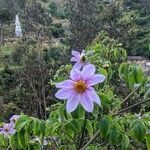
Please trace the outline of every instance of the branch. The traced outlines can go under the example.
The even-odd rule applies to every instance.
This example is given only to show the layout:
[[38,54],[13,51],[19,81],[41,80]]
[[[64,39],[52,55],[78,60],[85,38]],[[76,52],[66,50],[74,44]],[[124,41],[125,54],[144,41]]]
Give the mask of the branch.
[[129,94],[121,103],[121,104],[128,100],[134,93],[140,89],[142,85],[141,85],[138,87]]
[[[147,100],[139,102],[135,104],[123,109],[119,111],[115,114],[114,114],[111,116],[116,116],[123,112],[132,108],[139,105],[150,101],[150,99],[147,99]],[[87,143],[81,150],[85,150],[87,146],[91,144],[97,137],[100,133],[100,130],[98,130],[94,135]],[[103,144],[102,143],[102,145],[103,145]]]
[[134,107],[139,105],[150,101],[150,99],[146,99],[148,100],[141,101],[137,103],[123,109],[119,111],[115,114],[112,116],[115,116],[121,113]]
[[100,130],[98,130],[94,135],[86,144],[81,150],[85,150],[87,146],[91,144],[93,141],[93,139],[94,141],[99,134],[100,134]]
[[[122,104],[128,100],[132,95],[142,87],[142,85],[141,85],[135,89],[123,100],[120,104]],[[113,111],[112,109],[112,115],[116,110],[115,108]]]

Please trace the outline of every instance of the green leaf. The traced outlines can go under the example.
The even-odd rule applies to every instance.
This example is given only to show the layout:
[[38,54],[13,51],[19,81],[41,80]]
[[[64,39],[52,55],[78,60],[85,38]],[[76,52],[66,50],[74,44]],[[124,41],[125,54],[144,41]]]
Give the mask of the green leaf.
[[98,73],[102,74],[107,77],[107,71],[105,69],[101,68],[99,70],[98,68]]
[[51,126],[51,134],[55,134],[53,133],[55,132],[60,128],[61,124],[60,122],[57,122],[52,125],[54,126]]
[[146,140],[147,150],[150,150],[150,135],[149,133],[146,137]]
[[125,150],[129,147],[130,141],[127,135],[123,134],[122,136],[121,149],[121,150]]
[[74,137],[74,133],[73,129],[72,129],[70,124],[67,124],[65,127],[65,133],[73,138]]
[[137,84],[142,84],[144,80],[145,79],[144,74],[141,67],[138,65],[132,64],[122,63],[120,66],[118,72],[119,70],[119,77],[123,80],[124,80],[127,85],[132,89],[133,89],[134,85]]
[[122,63],[119,68],[118,71],[119,73],[119,77],[123,80],[127,81],[127,79],[126,79],[128,75],[128,68],[129,64],[125,63]]
[[49,119],[45,122],[46,124],[45,123],[46,127],[46,131],[45,132],[46,136],[48,136],[52,134],[53,134],[53,131],[54,133],[56,129],[57,131],[57,127],[58,129],[61,123],[57,121],[59,120],[55,119]]
[[43,137],[45,136],[46,128],[45,120],[44,122],[43,119],[40,123],[40,127],[41,133]]
[[144,74],[141,67],[137,65],[135,66],[134,67],[134,72],[135,82],[138,83],[142,83],[142,82],[144,78]]
[[139,142],[143,141],[146,135],[146,128],[143,122],[141,121],[136,121],[133,126],[133,132],[134,136]]
[[65,104],[64,104],[60,105],[60,106],[58,110],[59,120],[63,121],[65,118],[65,114],[64,116],[65,112],[65,108],[64,110],[65,106],[64,108]]
[[85,114],[85,112],[82,106],[79,105],[77,109],[73,112],[71,114],[74,119],[84,118]]
[[99,112],[99,105],[94,105],[94,109],[92,113],[92,114],[95,118],[96,119],[97,119]]
[[24,127],[31,121],[29,117],[24,115],[25,116],[22,116],[17,120],[16,125],[15,127],[18,132]]
[[130,88],[134,88],[133,87],[135,83],[135,80],[133,71],[131,71],[128,76],[128,86],[129,84]]
[[87,119],[86,122],[86,128],[89,134],[90,138],[94,137],[93,136],[93,129],[92,122],[91,121]]
[[101,135],[105,138],[109,129],[110,123],[109,119],[107,119],[109,118],[105,116],[101,118],[100,121],[99,126]]
[[77,125],[73,123],[76,123],[72,121],[71,123],[71,121],[67,121],[65,125],[65,128],[70,128],[72,131],[77,132],[78,132],[78,131],[75,125]]
[[41,150],[42,149],[39,143],[37,142],[29,142],[28,150]]
[[111,103],[112,102],[111,99],[106,96],[107,95],[101,92],[98,93],[98,94],[100,97],[102,105],[103,106],[109,107],[109,106]]
[[109,129],[108,136],[109,134],[109,138],[112,144],[117,144],[119,135],[118,134],[117,128],[113,126]]
[[18,133],[14,133],[16,134],[11,135],[9,140],[11,149],[13,150],[17,150],[15,149],[19,148],[18,135]]
[[70,121],[71,125],[76,129],[73,131],[77,132],[80,132],[81,130],[81,125],[77,119],[73,119]]
[[41,122],[37,119],[34,119],[34,127],[33,131],[34,135],[35,135],[39,136],[41,132],[40,123]]
[[34,120],[31,120],[28,124],[26,128],[28,134],[31,134],[33,132],[34,126],[34,122],[35,124]]
[[26,150],[27,147],[28,137],[26,130],[22,130],[24,129],[20,130],[20,132],[18,134],[18,140],[20,145],[22,149]]

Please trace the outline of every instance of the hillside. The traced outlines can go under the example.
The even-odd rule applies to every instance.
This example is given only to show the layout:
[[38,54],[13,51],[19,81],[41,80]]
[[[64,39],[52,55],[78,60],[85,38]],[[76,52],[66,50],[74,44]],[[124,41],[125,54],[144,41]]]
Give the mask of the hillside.
[[[68,22],[64,17],[63,19],[57,14],[57,10],[55,10],[52,15],[50,10],[55,9],[59,9],[58,5],[52,2],[47,1],[47,3],[42,2],[44,1],[34,0],[28,1],[23,0],[21,5],[19,1],[16,1],[15,5],[12,0],[11,2],[10,0],[10,5],[12,2],[12,6],[11,10],[8,10],[7,1],[4,3],[2,3],[1,7],[4,6],[6,7],[0,10],[3,17],[10,16],[11,13],[11,17],[6,20],[6,23],[4,19],[3,29],[2,27],[1,30],[1,35],[2,43],[0,47],[0,66],[2,67],[6,65],[5,59],[6,57],[6,59],[13,54],[15,46],[21,39],[16,38],[15,35],[15,14],[18,13],[22,29],[23,35],[22,41],[27,39],[34,43],[34,42],[39,43],[43,46],[43,49],[49,47],[49,43],[52,46],[58,46],[62,44],[63,39],[67,37],[68,35],[68,26],[69,26]],[[13,67],[10,60],[8,60],[8,64],[7,65],[9,64]]]

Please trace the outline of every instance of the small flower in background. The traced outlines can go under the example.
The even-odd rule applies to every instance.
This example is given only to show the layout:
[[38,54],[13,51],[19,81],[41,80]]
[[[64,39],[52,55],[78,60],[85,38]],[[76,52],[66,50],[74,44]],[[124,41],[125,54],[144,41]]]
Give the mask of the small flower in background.
[[100,105],[100,99],[98,95],[96,94],[95,90],[92,86],[99,83],[103,82],[105,80],[105,76],[100,74],[95,74],[95,66],[90,64],[86,66],[85,66],[81,72],[79,69],[72,69],[70,73],[70,77],[71,79],[63,81],[63,82],[57,84],[56,87],[58,88],[62,88],[54,95],[59,99],[67,99],[67,103],[66,106],[67,112],[71,112],[75,110],[80,103],[86,111],[91,112],[93,111],[93,102],[98,103],[96,104]]
[[86,60],[85,53],[84,49],[81,54],[77,51],[72,51],[73,58],[72,56],[71,61],[76,62],[76,64],[72,67],[75,68],[80,69],[80,68],[85,66],[89,64],[88,63]]
[[4,124],[3,128],[0,128],[0,134],[7,135],[13,134],[17,131],[9,124]]
[[20,115],[13,115],[10,119],[10,125],[13,127],[15,127],[15,122],[16,124],[17,119],[19,119]]
[[[33,139],[41,144],[41,139],[39,137],[35,137],[37,138]],[[46,138],[44,138],[43,145],[46,146],[48,145],[48,140],[47,142]]]

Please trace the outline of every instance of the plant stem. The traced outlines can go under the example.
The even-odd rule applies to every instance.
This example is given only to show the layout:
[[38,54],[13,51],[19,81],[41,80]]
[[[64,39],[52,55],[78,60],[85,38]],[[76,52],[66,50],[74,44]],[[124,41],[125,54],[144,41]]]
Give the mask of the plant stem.
[[87,149],[86,148],[87,146],[91,144],[96,137],[100,134],[100,130],[98,130],[94,135],[86,144],[81,150]]
[[84,137],[84,135],[86,124],[87,116],[87,112],[85,112],[85,115],[83,127],[81,138],[79,144],[78,150],[80,150]]

